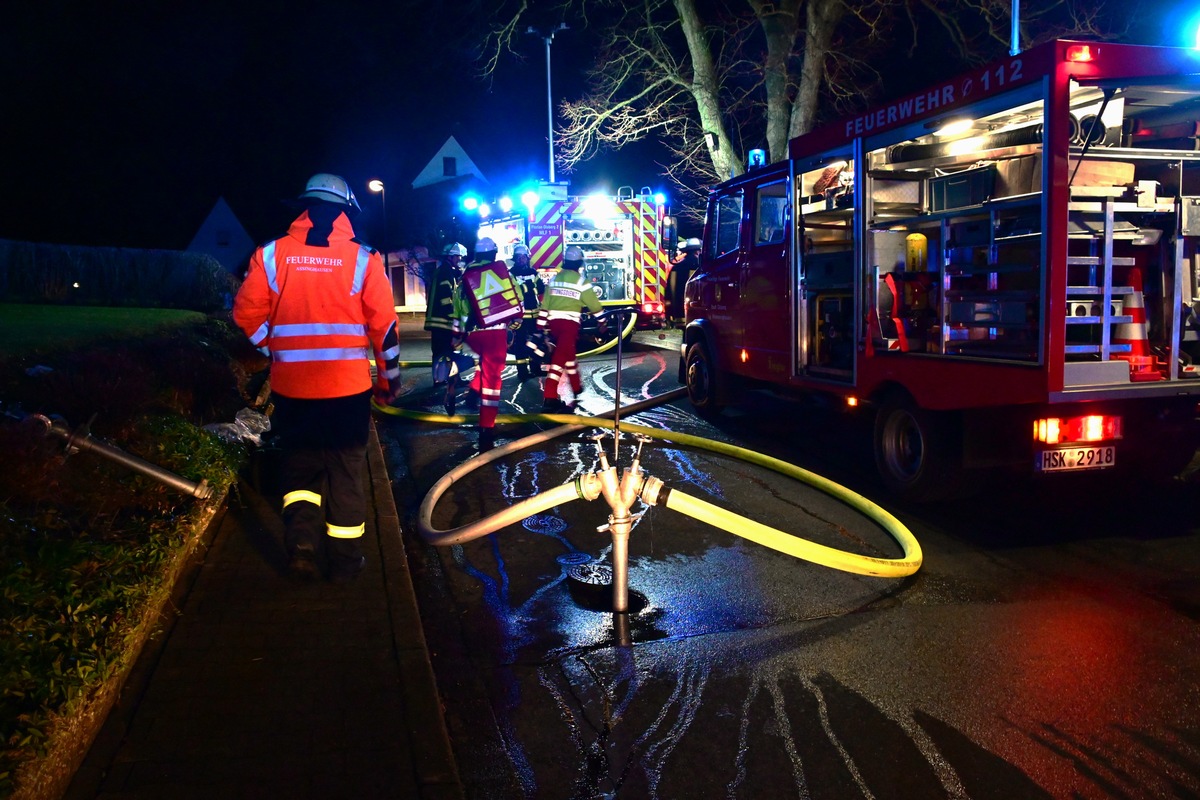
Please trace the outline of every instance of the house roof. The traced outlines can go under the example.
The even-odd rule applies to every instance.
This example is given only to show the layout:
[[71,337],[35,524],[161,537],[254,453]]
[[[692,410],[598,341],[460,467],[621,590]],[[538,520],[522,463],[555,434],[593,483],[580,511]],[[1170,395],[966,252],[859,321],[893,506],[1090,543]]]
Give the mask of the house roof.
[[[451,134],[421,170],[412,182],[412,188],[416,189],[473,175],[486,184],[487,179],[482,172],[455,137]],[[454,159],[454,174],[446,174],[446,159]]]

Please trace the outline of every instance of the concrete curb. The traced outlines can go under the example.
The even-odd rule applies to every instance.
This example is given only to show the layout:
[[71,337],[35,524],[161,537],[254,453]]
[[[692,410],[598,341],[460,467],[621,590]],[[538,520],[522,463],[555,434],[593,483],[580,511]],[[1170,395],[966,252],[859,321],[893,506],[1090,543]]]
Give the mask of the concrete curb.
[[376,428],[373,422],[368,447],[368,472],[386,591],[391,618],[393,642],[402,679],[406,726],[413,744],[414,765],[423,798],[447,800],[465,797],[451,745],[442,703],[423,630],[389,475]]

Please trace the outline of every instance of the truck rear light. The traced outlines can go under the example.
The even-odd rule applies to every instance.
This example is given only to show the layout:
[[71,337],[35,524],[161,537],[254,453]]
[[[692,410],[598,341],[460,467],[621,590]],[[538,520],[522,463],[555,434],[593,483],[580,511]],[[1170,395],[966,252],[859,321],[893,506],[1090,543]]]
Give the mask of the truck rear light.
[[1069,444],[1083,442],[1095,442],[1122,438],[1120,416],[1096,415],[1069,418],[1042,418],[1034,421],[1033,436],[1035,441],[1047,444]]
[[1068,47],[1066,51],[1066,60],[1072,62],[1089,62],[1094,60],[1094,54],[1089,44],[1076,44]]
[[664,304],[659,302],[646,302],[641,305],[642,314],[659,314],[664,313],[665,309]]

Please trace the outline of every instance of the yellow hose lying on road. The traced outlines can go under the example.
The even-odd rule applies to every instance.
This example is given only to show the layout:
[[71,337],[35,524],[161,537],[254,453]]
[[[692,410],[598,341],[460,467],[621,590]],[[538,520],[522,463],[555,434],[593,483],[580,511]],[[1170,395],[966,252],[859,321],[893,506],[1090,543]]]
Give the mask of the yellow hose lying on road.
[[[857,510],[885,530],[901,548],[903,555],[900,559],[876,558],[828,547],[770,527],[673,489],[660,492],[658,503],[755,543],[817,564],[852,573],[878,577],[899,578],[913,574],[921,567],[923,555],[919,544],[907,527],[882,507],[855,492],[813,472],[757,452],[701,437],[633,424],[622,419],[620,432],[640,435],[725,455],[772,470],[807,484]],[[432,512],[443,493],[467,474],[510,453],[526,449],[581,427],[612,427],[612,419],[571,415],[498,415],[497,424],[540,422],[562,423],[560,427],[519,439],[467,460],[443,476],[428,492],[420,507],[418,530],[425,540],[437,546],[459,544],[480,537],[546,509],[581,497],[574,484],[565,484],[478,521],[443,532],[432,527]],[[445,416],[376,405],[376,409],[387,414],[431,421],[460,423],[473,419],[473,415]],[[687,389],[679,389],[620,409],[623,417],[680,397]],[[555,501],[549,505],[543,503],[552,495]]]

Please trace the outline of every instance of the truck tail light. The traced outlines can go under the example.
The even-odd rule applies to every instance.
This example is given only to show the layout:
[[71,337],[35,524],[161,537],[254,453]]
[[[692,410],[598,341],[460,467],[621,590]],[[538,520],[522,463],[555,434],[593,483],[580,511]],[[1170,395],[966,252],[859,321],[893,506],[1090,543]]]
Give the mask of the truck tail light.
[[665,307],[663,303],[659,302],[644,302],[641,306],[641,312],[649,315],[665,313]]
[[1068,47],[1066,51],[1066,60],[1073,62],[1088,62],[1093,61],[1095,57],[1090,45],[1086,44],[1075,44]]
[[1090,415],[1070,418],[1046,418],[1034,420],[1033,437],[1035,441],[1047,444],[1068,444],[1084,442],[1095,442],[1122,438],[1121,417],[1104,415]]

